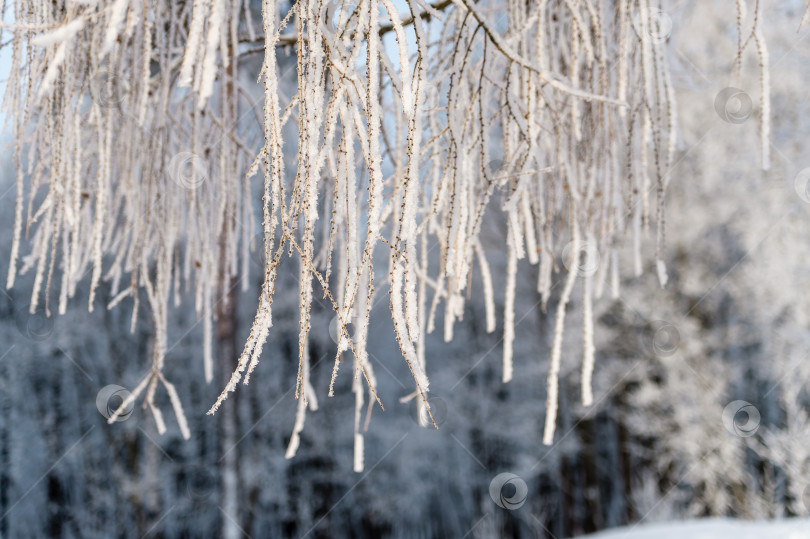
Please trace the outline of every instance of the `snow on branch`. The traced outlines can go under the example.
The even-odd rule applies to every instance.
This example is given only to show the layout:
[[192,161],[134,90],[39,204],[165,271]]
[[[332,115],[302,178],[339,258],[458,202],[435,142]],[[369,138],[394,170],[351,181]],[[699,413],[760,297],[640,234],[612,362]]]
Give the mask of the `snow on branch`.
[[[205,330],[204,367],[207,381],[212,380],[214,307],[239,278],[247,283],[255,208],[260,208],[264,265],[257,314],[234,373],[209,412],[214,413],[240,381],[247,383],[271,334],[273,298],[285,253],[298,260],[299,305],[297,397],[300,401],[287,457],[294,456],[307,409],[318,408],[308,355],[313,297],[321,293],[334,309],[338,344],[329,391],[330,396],[345,353],[353,357],[355,470],[363,470],[362,405],[382,405],[367,348],[374,303],[387,290],[395,337],[412,376],[419,405],[434,426],[428,399],[430,363],[425,341],[440,317],[444,339],[453,339],[454,323],[463,316],[473,275],[481,275],[488,333],[497,329],[497,312],[491,260],[506,257],[507,273],[503,310],[503,381],[508,382],[522,368],[513,356],[516,287],[526,258],[544,308],[561,281],[549,365],[545,443],[553,443],[566,306],[578,281],[584,289],[582,401],[593,402],[590,380],[595,361],[592,300],[600,296],[608,273],[618,294],[618,251],[626,234],[637,247],[650,219],[656,223],[656,271],[665,283],[664,190],[677,136],[666,40],[650,0],[596,2],[409,0],[403,15],[390,0],[298,0],[287,13],[273,0],[262,0],[262,28],[254,28],[249,3],[235,0],[72,2],[13,2],[12,68],[3,103],[14,129],[17,205],[8,287],[19,272],[35,271],[31,308],[44,301],[48,313],[55,290],[60,314],[89,273],[92,311],[100,281],[108,281],[114,305],[130,305],[134,325],[143,289],[157,330],[149,375],[139,387],[161,428],[164,420],[152,401],[159,382],[166,391],[184,438],[190,435],[177,390],[162,374],[170,309],[190,289]],[[263,42],[261,71],[243,79],[245,44]],[[763,101],[767,102],[767,47],[756,23],[750,34],[762,66]],[[506,246],[481,237],[482,223],[502,221],[508,226]],[[280,44],[295,51],[295,68],[282,75]],[[763,105],[763,162],[767,167],[767,105]],[[261,94],[264,114],[249,109]],[[20,257],[24,230],[29,256]],[[260,86],[245,85],[259,74]]]

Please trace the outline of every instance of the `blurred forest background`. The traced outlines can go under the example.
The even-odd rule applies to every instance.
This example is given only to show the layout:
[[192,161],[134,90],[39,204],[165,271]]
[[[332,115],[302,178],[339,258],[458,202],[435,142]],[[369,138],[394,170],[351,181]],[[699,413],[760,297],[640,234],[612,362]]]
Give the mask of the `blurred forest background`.
[[[349,370],[340,371],[334,398],[326,397],[336,345],[330,335],[331,309],[326,301],[313,308],[310,354],[321,408],[308,416],[297,457],[283,458],[294,425],[297,358],[298,299],[295,260],[288,260],[278,286],[272,334],[249,386],[239,388],[214,417],[204,415],[229,377],[254,315],[263,254],[256,254],[247,294],[235,289],[218,330],[214,383],[203,382],[201,328],[189,300],[174,311],[165,368],[184,404],[193,437],[184,442],[170,411],[163,437],[139,402],[126,420],[109,426],[95,404],[100,390],[111,383],[130,389],[144,376],[152,344],[151,323],[144,308],[134,333],[130,333],[130,309],[103,309],[111,299],[102,287],[94,313],[86,312],[87,295],[75,298],[67,315],[54,318],[28,314],[32,276],[27,275],[11,290],[0,292],[0,537],[377,537],[570,537],[623,524],[711,516],[753,519],[807,515],[810,508],[809,346],[810,342],[810,196],[800,172],[809,166],[807,82],[810,78],[810,26],[797,29],[804,7],[802,0],[764,1],[764,29],[770,48],[772,95],[772,170],[760,173],[756,108],[759,101],[758,68],[747,56],[739,82],[728,79],[737,44],[733,2],[665,2],[661,7],[672,23],[669,50],[679,107],[680,137],[676,164],[668,173],[667,261],[671,282],[661,290],[650,266],[640,278],[623,278],[621,299],[599,300],[593,407],[580,405],[580,333],[569,330],[564,348],[559,426],[554,446],[541,445],[554,304],[543,313],[532,272],[519,270],[514,381],[501,384],[501,330],[486,334],[479,277],[473,276],[473,296],[452,344],[433,334],[427,345],[432,404],[440,430],[418,427],[414,402],[398,402],[413,390],[411,376],[397,349],[385,300],[376,305],[370,349],[385,412],[374,410],[366,437],[366,472],[352,473],[353,400]],[[490,496],[490,481],[504,471],[515,474],[528,486],[525,503],[516,510],[501,509]],[[506,228],[493,219],[481,233],[493,268],[496,301],[502,302],[506,258],[495,255],[505,242]],[[741,123],[726,122],[715,109],[715,96],[730,85],[750,95],[755,110]],[[13,167],[7,165],[0,189],[0,260],[8,261],[13,223]],[[755,406],[747,421],[723,422],[723,410],[735,400]],[[576,291],[569,307],[572,327],[582,318]],[[245,81],[256,80],[259,58],[245,69]],[[199,357],[199,368],[186,369],[187,359]],[[295,56],[286,58],[293,79]],[[633,267],[628,245],[624,267]]]

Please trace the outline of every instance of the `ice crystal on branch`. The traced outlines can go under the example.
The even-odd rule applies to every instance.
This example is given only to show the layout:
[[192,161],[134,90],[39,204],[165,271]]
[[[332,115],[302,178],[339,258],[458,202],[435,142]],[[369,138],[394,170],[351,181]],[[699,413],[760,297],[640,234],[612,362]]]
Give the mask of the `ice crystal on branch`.
[[[355,470],[363,469],[363,434],[373,405],[381,403],[367,349],[372,307],[386,291],[396,339],[413,378],[419,409],[435,425],[427,399],[430,365],[424,339],[441,318],[444,339],[453,339],[454,323],[463,316],[475,265],[483,283],[487,332],[496,330],[497,316],[489,257],[506,256],[507,269],[503,317],[503,381],[513,377],[514,307],[519,260],[529,260],[544,307],[560,281],[550,359],[545,444],[554,438],[566,306],[578,281],[584,293],[582,403],[593,402],[590,380],[594,365],[593,300],[602,295],[609,274],[613,294],[618,295],[618,255],[627,234],[635,253],[635,273],[642,271],[641,239],[655,224],[655,267],[662,286],[666,282],[664,194],[676,146],[676,114],[666,46],[673,21],[649,0],[550,2],[407,1],[403,14],[392,0],[297,0],[288,12],[271,0],[261,2],[262,26],[257,28],[253,3],[234,0],[71,2],[14,2],[13,69],[4,102],[14,124],[17,177],[16,224],[8,287],[20,270],[36,272],[31,309],[43,302],[49,314],[54,295],[61,313],[85,276],[89,274],[91,311],[100,280],[109,281],[115,304],[130,305],[135,319],[143,289],[156,329],[152,367],[125,404],[144,393],[161,431],[165,423],[153,400],[159,383],[166,390],[184,436],[189,433],[176,390],[162,373],[170,304],[191,290],[204,330],[203,369],[211,381],[213,320],[237,276],[246,284],[254,206],[260,206],[265,267],[255,319],[236,368],[210,413],[255,369],[272,326],[272,307],[280,265],[296,258],[299,284],[299,365],[295,393],[300,402],[287,456],[294,456],[307,409],[318,408],[311,381],[308,348],[313,296],[322,293],[334,310],[337,346],[330,395],[344,354],[351,354],[355,415]],[[261,124],[248,126],[239,109],[250,108],[251,90],[242,77],[244,58],[264,52],[259,78],[265,92]],[[767,50],[755,18],[750,39],[755,43],[763,73],[763,163],[767,168]],[[282,100],[278,50],[295,51],[296,94]],[[483,222],[504,219],[508,236],[502,251],[487,250],[479,237]],[[261,199],[251,197],[250,182],[264,182]],[[27,238],[31,254],[20,259],[22,237]],[[296,132],[297,140],[284,140],[284,132]]]

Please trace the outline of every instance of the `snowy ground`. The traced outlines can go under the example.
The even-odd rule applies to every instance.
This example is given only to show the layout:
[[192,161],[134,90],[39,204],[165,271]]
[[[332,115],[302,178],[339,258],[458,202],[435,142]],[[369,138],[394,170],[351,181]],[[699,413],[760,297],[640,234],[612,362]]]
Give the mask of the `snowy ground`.
[[669,523],[660,523],[616,529],[585,536],[589,539],[705,539],[810,539],[810,519],[792,519],[770,522],[753,522],[723,519],[704,519],[706,520]]

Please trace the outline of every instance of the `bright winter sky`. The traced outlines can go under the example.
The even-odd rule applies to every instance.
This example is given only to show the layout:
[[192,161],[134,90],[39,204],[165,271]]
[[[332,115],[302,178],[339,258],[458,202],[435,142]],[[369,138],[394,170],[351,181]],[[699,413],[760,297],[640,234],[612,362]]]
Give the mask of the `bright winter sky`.
[[[5,93],[5,89],[11,65],[11,47],[3,47],[0,51],[0,97]],[[7,134],[7,130],[3,124],[5,123],[5,113],[0,110],[0,136],[4,136]],[[4,22],[9,25],[13,20],[9,14]],[[5,34],[2,37],[3,41],[9,39],[9,35]]]

